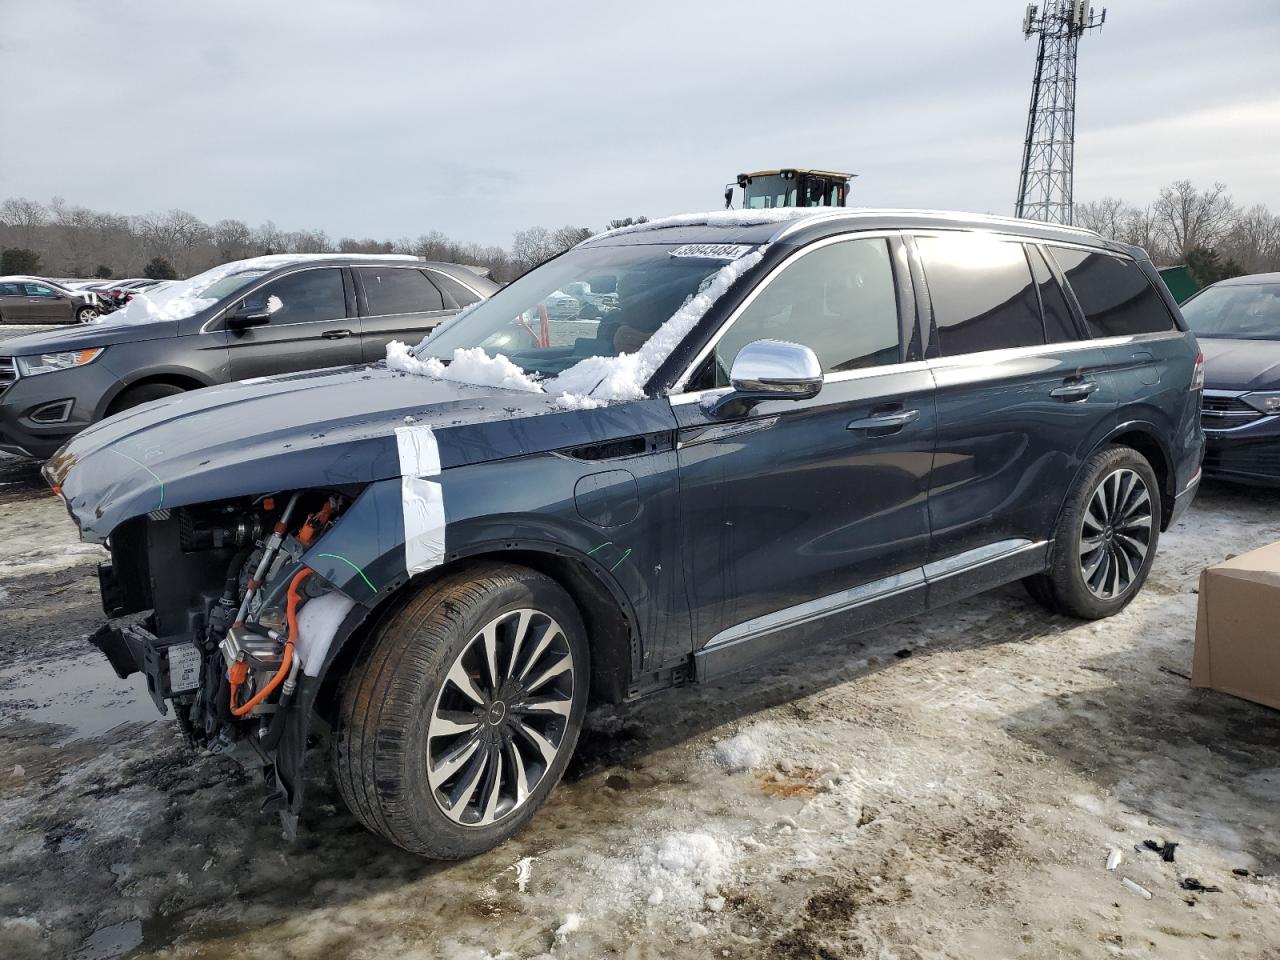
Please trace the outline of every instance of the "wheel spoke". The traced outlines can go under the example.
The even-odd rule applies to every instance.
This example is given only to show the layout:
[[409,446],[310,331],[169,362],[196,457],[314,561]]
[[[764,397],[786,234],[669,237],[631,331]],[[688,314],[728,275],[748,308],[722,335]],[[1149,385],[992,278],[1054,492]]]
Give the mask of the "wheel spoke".
[[455,735],[475,730],[479,726],[481,719],[473,714],[464,711],[452,710],[437,710],[429,727],[429,737]]
[[522,681],[545,652],[555,638],[560,635],[559,627],[552,622],[543,632],[537,641],[531,654],[517,676]]
[[497,620],[487,625],[482,632],[480,637],[490,678],[492,690],[497,690],[501,683],[498,673],[497,660]]
[[473,736],[454,747],[444,755],[437,764],[428,766],[428,778],[430,785],[434,788],[438,787],[460,769],[471,757],[480,745],[480,740],[478,736]]
[[1096,495],[1091,501],[1085,516],[1085,522],[1096,530],[1102,530],[1105,526],[1105,518],[1099,516],[1096,511],[1101,509],[1100,501]]
[[512,721],[513,727],[529,740],[540,753],[545,763],[549,766],[556,756],[557,747],[548,740],[545,736],[524,723],[522,719],[513,717]]
[[480,824],[492,823],[496,818],[503,782],[503,767],[499,748],[496,744],[489,747],[488,760],[488,773],[482,793],[484,803],[480,818]]
[[509,663],[506,673],[507,677],[514,677],[516,673],[516,667],[523,642],[528,632],[533,611],[521,610],[518,615],[518,619],[515,629]]
[[463,657],[459,657],[450,670],[447,676],[447,681],[449,682],[468,698],[478,705],[485,706],[486,700],[465,668],[462,661]]
[[528,682],[525,688],[527,693],[532,693],[552,679],[572,670],[572,656],[566,652],[557,661],[553,663]]
[[513,740],[509,740],[504,746],[504,750],[510,762],[514,772],[515,784],[515,806],[522,804],[529,794],[529,786],[527,776],[527,768],[522,754]]
[[1125,550],[1117,546],[1114,551],[1117,559],[1117,586],[1120,591],[1127,589],[1134,579],[1135,571],[1131,559]]
[[519,703],[516,708],[519,713],[547,714],[568,717],[572,708],[572,700],[567,698],[563,699],[557,698],[545,697],[524,700]]
[[486,749],[477,751],[453,790],[449,805],[451,810],[461,817],[470,805],[489,765],[490,752]]
[[1082,537],[1079,553],[1081,557],[1083,557],[1099,548],[1103,542],[1102,536],[1095,536],[1093,537]]

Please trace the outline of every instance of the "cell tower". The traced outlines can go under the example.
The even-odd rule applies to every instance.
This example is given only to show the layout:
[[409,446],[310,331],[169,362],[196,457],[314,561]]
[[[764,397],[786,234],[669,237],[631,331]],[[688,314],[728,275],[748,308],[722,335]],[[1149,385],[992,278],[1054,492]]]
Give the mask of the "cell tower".
[[1016,207],[1016,216],[1068,225],[1072,222],[1074,133],[1078,42],[1085,31],[1100,27],[1105,21],[1106,9],[1096,14],[1087,0],[1045,0],[1043,6],[1028,4],[1023,23],[1024,37],[1038,36],[1038,49]]

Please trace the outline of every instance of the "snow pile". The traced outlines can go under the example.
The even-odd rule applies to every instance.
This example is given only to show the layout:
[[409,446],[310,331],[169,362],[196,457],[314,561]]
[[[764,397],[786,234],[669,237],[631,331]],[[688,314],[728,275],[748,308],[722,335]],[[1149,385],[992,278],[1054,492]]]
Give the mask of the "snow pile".
[[701,908],[706,896],[714,893],[718,884],[727,877],[738,855],[736,847],[729,839],[700,832],[669,832],[652,845],[642,848],[636,858],[627,864],[624,878],[629,881],[636,899],[666,904],[666,908],[672,910],[691,907]]
[[[832,208],[814,208],[783,207],[762,209],[725,210],[697,213],[685,213],[652,220],[639,224],[632,224],[598,234],[584,242],[589,243],[600,238],[658,229],[693,226],[751,226],[790,221],[832,212]],[[845,208],[835,208],[845,213]]]
[[263,256],[225,263],[183,281],[176,282],[150,293],[140,292],[121,308],[109,314],[100,316],[93,322],[135,324],[179,320],[192,316],[218,301],[200,295],[216,283],[233,274],[248,272],[263,272],[291,264],[330,259],[387,259],[419,262],[419,258],[409,255],[305,254],[280,254]]
[[755,769],[766,765],[769,761],[770,752],[766,743],[753,731],[745,731],[718,743],[710,750],[710,758],[712,762],[730,772],[740,772]]
[[451,362],[447,364],[433,356],[424,360],[417,357],[409,347],[400,341],[392,341],[387,348],[387,364],[389,369],[406,373],[484,386],[493,386],[530,392],[542,392],[542,386],[501,353],[491,357],[480,347],[455,349]]
[[[457,348],[449,365],[435,358],[420,359],[403,342],[393,341],[387,348],[388,368],[404,372],[473,384],[496,386],[533,392],[558,393],[557,404],[564,409],[592,409],[609,400],[634,400],[644,397],[644,385],[662,363],[712,306],[742,275],[760,262],[767,248],[763,246],[752,253],[727,264],[715,273],[698,293],[688,298],[675,313],[660,326],[638,351],[610,357],[587,357],[553,378],[540,383],[500,353],[490,358],[481,348]],[[427,337],[420,346],[426,345],[433,337]]]

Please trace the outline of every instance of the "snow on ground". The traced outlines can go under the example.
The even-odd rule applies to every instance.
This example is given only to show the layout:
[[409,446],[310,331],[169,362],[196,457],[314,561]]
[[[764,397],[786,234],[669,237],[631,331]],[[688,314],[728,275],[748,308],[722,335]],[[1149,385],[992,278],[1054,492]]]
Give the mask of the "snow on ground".
[[[288,846],[273,821],[258,814],[262,791],[250,775],[226,759],[190,755],[171,723],[137,721],[89,733],[66,727],[67,704],[117,682],[99,661],[97,679],[78,658],[99,618],[91,557],[51,570],[0,573],[0,759],[0,957],[67,957],[102,944],[141,943],[131,958],[547,958],[1095,957],[1272,957],[1280,937],[1280,839],[1274,806],[1280,787],[1280,713],[1222,695],[1188,689],[1198,571],[1207,563],[1280,538],[1280,496],[1207,486],[1184,523],[1165,537],[1146,591],[1120,616],[1093,625],[1048,615],[1009,587],[859,638],[838,638],[711,685],[669,691],[624,707],[592,710],[567,778],[524,832],[497,850],[461,863],[433,864],[406,855],[364,832],[345,811],[316,753],[299,839]],[[38,524],[51,554],[74,542],[71,524],[49,525],[59,507],[27,470],[0,462],[1,541]],[[1147,840],[1179,842],[1174,863],[1140,847]],[[63,684],[64,698],[34,693],[42,679]],[[1190,877],[1221,892],[1184,890]],[[1122,851],[1115,871],[1105,868],[1110,849]],[[135,684],[139,706],[155,713]]]

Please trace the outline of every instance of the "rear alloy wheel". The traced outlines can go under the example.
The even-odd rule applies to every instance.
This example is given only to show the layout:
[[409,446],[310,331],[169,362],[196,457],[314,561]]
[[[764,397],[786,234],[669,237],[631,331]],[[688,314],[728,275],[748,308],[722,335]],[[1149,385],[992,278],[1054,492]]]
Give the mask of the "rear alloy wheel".
[[589,657],[585,630],[574,602],[557,582],[530,569],[508,564],[478,563],[412,591],[380,618],[343,685],[334,738],[333,770],[339,789],[350,810],[366,827],[411,852],[444,860],[476,855],[501,843],[526,824],[560,779],[574,749],[585,713],[589,681]]
[[1161,498],[1158,480],[1149,462],[1135,449],[1114,445],[1094,455],[1084,468],[1080,481],[1067,499],[1055,530],[1049,571],[1023,581],[1032,597],[1053,611],[1087,619],[1098,619],[1116,614],[1128,604],[1144,584],[1153,563],[1158,540]]
[[1097,487],[1082,517],[1079,539],[1080,570],[1084,582],[1093,595],[1102,600],[1111,600],[1126,593],[1143,567],[1150,548],[1153,523],[1150,492],[1144,480],[1133,469],[1121,468],[1107,475]]
[[98,314],[97,310],[90,306],[85,306],[78,309],[76,313],[76,320],[80,323],[87,323],[91,322],[97,318]]

